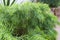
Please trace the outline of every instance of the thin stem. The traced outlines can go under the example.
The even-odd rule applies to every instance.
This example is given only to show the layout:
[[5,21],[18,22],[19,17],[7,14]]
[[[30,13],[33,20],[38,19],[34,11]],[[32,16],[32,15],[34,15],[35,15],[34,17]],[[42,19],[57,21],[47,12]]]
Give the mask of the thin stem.
[[11,4],[12,6],[15,1],[16,0],[14,0],[13,1]]
[[7,6],[9,6],[10,2],[10,0],[7,0]]
[[4,5],[6,5],[5,0],[3,0]]

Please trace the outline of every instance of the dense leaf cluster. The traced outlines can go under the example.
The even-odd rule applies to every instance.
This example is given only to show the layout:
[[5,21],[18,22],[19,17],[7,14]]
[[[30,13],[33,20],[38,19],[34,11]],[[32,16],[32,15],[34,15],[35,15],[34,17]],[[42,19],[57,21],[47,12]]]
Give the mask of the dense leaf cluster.
[[54,28],[58,21],[57,22],[57,17],[53,15],[50,11],[49,6],[47,4],[37,3],[22,3],[21,5],[17,5],[7,6],[1,6],[0,4],[0,40],[55,40],[56,36],[56,30],[55,32]]

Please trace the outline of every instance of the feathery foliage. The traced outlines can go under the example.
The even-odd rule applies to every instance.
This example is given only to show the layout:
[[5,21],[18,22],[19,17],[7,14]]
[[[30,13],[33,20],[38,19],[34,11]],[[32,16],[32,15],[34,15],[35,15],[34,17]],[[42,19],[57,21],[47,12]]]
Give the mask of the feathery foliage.
[[0,40],[56,40],[56,30],[55,32],[54,28],[58,21],[57,22],[57,17],[53,15],[50,11],[50,9],[48,5],[47,4],[39,3],[22,3],[21,5],[17,5],[7,6],[1,6],[0,4],[0,11],[1,9],[0,14]]

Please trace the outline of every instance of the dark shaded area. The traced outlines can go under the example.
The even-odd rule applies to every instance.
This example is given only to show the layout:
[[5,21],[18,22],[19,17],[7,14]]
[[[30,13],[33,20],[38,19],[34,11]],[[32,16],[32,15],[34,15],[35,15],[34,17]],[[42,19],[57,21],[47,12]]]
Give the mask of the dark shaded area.
[[25,28],[15,28],[13,32],[12,33],[13,36],[18,36],[19,38],[19,36],[27,34],[27,29]]

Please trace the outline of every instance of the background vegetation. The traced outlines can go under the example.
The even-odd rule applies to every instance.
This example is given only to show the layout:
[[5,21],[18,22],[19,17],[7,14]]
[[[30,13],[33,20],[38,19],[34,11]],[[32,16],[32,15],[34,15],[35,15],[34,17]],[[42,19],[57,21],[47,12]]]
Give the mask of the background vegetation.
[[50,7],[56,7],[60,6],[60,0],[38,0],[38,3],[40,1],[41,2],[49,4]]
[[50,11],[50,9],[48,5],[47,4],[39,3],[24,3],[20,5],[13,4],[15,5],[10,6],[6,6],[0,5],[0,40],[56,40],[56,30],[55,32],[54,28],[58,21],[57,22],[57,17],[53,15]]

